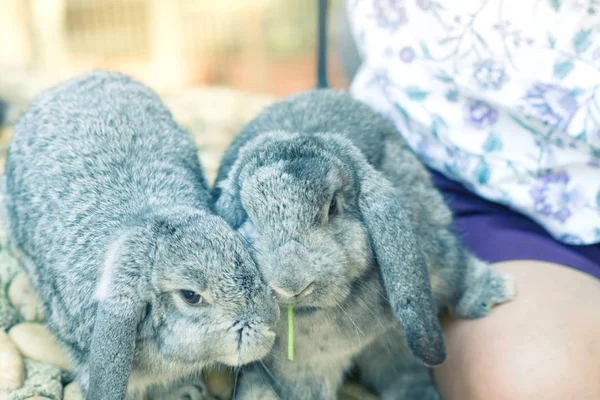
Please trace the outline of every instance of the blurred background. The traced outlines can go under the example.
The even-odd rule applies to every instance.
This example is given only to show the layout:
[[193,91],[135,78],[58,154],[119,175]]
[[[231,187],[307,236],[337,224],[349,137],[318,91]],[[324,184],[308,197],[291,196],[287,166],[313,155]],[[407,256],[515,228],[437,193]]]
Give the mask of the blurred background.
[[[0,173],[10,135],[10,126],[32,98],[42,90],[61,81],[94,68],[117,70],[132,75],[157,91],[171,109],[176,119],[194,136],[209,179],[214,176],[221,154],[238,130],[263,107],[279,97],[314,87],[316,82],[316,52],[318,21],[318,0],[0,0],[0,115],[3,101],[9,104],[3,128],[0,132]],[[348,46],[348,37],[338,40],[346,26],[343,17],[344,0],[329,0],[328,21],[328,78],[330,86],[343,89],[349,86],[341,67],[340,56]]]
[[[14,124],[29,102],[41,91],[62,81],[95,68],[115,70],[129,74],[156,90],[170,109],[178,123],[188,130],[196,142],[200,159],[209,182],[214,179],[222,154],[238,131],[264,107],[283,96],[312,88],[316,85],[316,54],[319,0],[0,0],[0,175],[2,171]],[[329,0],[328,27],[328,80],[331,87],[343,89],[348,88],[348,78],[358,66],[358,57],[344,19],[344,0]],[[231,399],[233,380],[229,371],[213,371],[205,377],[211,393],[221,399]],[[338,397],[343,400],[377,400],[359,385],[349,382]],[[81,399],[72,396],[77,390],[64,387],[65,399]],[[40,389],[36,386],[22,389],[36,394]]]
[[[67,75],[95,67],[119,70],[131,74],[160,91],[202,86],[224,86],[244,91],[281,95],[308,88],[314,84],[314,62],[317,22],[317,0],[0,0],[0,65],[59,71]],[[330,82],[337,88],[346,84],[340,72],[335,58],[330,59]],[[342,2],[331,0],[329,9],[338,7]]]

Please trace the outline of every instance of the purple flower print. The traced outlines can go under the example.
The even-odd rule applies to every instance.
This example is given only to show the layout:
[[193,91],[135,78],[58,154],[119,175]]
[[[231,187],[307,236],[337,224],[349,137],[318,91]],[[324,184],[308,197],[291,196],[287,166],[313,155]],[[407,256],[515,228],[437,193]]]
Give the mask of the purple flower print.
[[525,112],[530,116],[541,120],[544,125],[554,128],[566,128],[569,124],[578,107],[577,99],[573,93],[565,88],[552,84],[537,83],[529,89],[524,98],[525,102]]
[[571,216],[570,206],[577,206],[580,199],[580,194],[577,189],[569,187],[570,177],[564,172],[549,173],[540,177],[537,182],[530,190],[530,197],[534,200],[536,212],[547,217],[549,217],[563,223]]
[[405,63],[411,63],[414,59],[416,55],[414,50],[410,47],[405,47],[400,50],[399,56],[401,60]]
[[498,111],[493,108],[487,103],[481,100],[476,100],[472,99],[468,101],[466,108],[466,115],[465,117],[468,123],[478,129],[488,127],[496,123],[498,119]]
[[395,30],[408,21],[406,10],[404,6],[404,0],[374,0],[375,17],[378,25],[383,28]]
[[508,81],[508,77],[502,65],[491,60],[485,60],[475,65],[473,76],[481,89],[486,90],[499,90]]
[[379,89],[387,95],[389,95],[394,85],[394,83],[391,79],[388,73],[384,70],[379,70],[374,72],[373,78],[369,81],[368,85],[371,87],[375,87]]

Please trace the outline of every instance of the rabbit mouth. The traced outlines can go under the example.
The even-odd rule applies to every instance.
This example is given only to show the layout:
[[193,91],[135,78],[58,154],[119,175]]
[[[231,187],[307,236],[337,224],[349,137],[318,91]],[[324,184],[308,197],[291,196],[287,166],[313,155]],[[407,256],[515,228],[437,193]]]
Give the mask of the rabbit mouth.
[[321,309],[320,307],[312,306],[301,306],[297,307],[293,308],[295,314],[299,316],[311,315],[312,314]]
[[234,336],[234,344],[235,350],[220,361],[231,366],[240,366],[265,357],[271,349],[275,340],[275,332],[271,330],[268,326],[261,324],[257,325],[237,320],[231,328],[231,332]]

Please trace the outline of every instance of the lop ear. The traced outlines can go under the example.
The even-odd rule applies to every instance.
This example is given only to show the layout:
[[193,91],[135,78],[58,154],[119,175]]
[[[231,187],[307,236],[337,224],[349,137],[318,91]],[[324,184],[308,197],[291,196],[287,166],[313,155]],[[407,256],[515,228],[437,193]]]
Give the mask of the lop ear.
[[380,269],[384,285],[391,307],[403,326],[408,344],[414,356],[428,366],[439,366],[445,359],[445,345],[432,293],[427,267],[413,232],[410,221],[393,190],[388,180],[364,161],[359,201],[360,210],[369,231],[376,260]]
[[226,222],[234,229],[239,229],[246,219],[247,215],[241,203],[241,194],[236,182],[226,177],[216,183],[213,192],[214,204],[213,208],[215,213],[225,219]]
[[137,330],[141,312],[138,304],[132,299],[122,297],[108,299],[99,303],[97,311],[89,358],[89,368],[90,374],[89,387],[86,398],[90,400],[120,400],[125,399],[133,360]]
[[140,276],[147,272],[147,267],[151,261],[147,257],[151,255],[146,242],[146,235],[131,232],[109,247],[102,273],[97,285],[95,296],[98,300],[89,356],[89,385],[85,399],[94,400],[122,400],[126,396],[133,360],[138,326],[141,320],[144,307],[143,292]]

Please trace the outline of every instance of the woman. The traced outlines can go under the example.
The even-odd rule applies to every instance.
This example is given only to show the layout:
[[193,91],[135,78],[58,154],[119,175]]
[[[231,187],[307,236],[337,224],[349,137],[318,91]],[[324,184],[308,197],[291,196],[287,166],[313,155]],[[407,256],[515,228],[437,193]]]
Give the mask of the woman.
[[[600,4],[595,1],[557,0],[347,0],[348,19],[362,62],[350,86],[353,94],[390,118],[424,162],[431,168],[436,185],[444,193],[456,217],[455,228],[472,252],[519,279],[519,298],[494,310],[488,318],[471,321],[444,321],[449,359],[434,372],[441,395],[445,400],[600,399]],[[352,53],[344,53],[342,60],[353,60]],[[347,71],[355,71],[351,62],[344,63]]]

